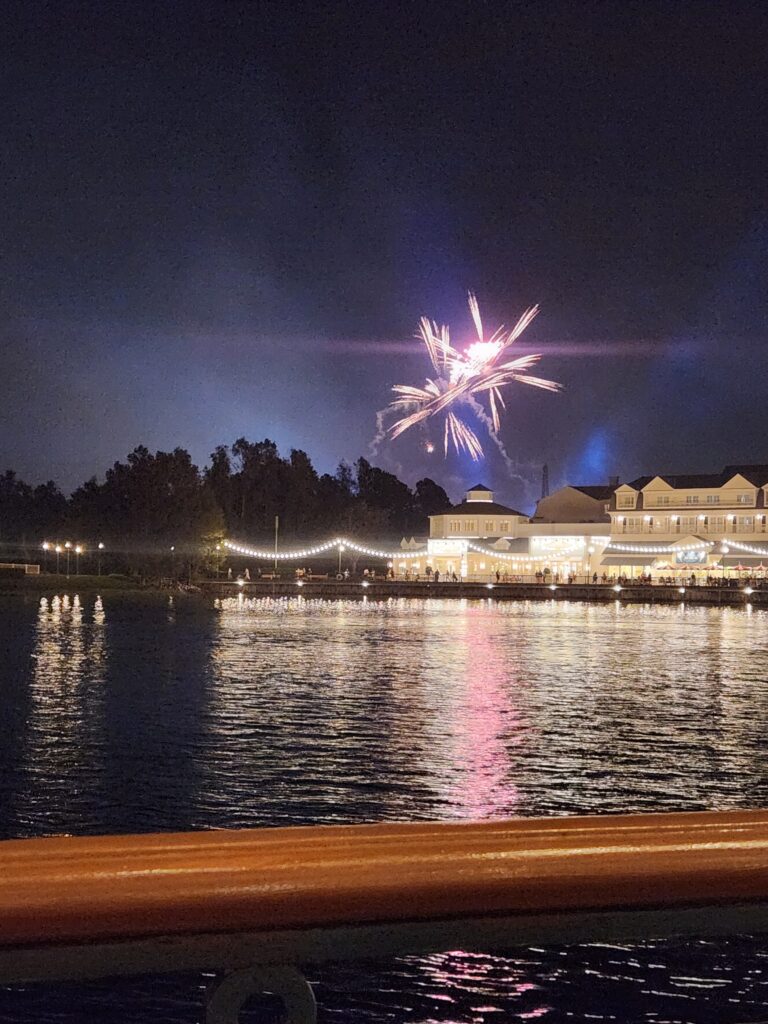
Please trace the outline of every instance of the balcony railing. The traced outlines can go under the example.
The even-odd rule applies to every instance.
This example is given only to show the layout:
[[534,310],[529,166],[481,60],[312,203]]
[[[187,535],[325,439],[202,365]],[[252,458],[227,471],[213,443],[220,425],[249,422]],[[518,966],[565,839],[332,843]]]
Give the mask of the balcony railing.
[[306,1024],[316,1019],[313,992],[299,971],[302,965],[461,948],[499,952],[526,944],[637,940],[675,936],[715,936],[768,931],[768,811],[533,819],[473,824],[419,824],[318,827],[84,838],[53,838],[0,842],[0,984],[194,970],[218,972],[207,1006],[208,1024],[232,1024],[250,994],[267,990],[282,997],[288,1022]]

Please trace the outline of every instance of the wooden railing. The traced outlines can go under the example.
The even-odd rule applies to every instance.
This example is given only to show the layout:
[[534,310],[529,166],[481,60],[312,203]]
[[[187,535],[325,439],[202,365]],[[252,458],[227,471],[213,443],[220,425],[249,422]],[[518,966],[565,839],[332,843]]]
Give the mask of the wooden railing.
[[314,1001],[297,968],[300,964],[461,948],[505,950],[519,944],[768,931],[768,811],[532,819],[468,824],[390,824],[8,841],[0,844],[0,983],[194,969],[224,972],[207,1008],[209,1022],[236,1021],[238,1008],[251,992],[262,987],[283,995],[291,1021],[313,1021]]

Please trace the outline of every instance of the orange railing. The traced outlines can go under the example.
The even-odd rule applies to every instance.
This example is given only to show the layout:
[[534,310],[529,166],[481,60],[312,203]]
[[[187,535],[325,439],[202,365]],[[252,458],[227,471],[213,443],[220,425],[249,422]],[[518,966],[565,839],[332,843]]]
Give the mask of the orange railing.
[[[150,970],[152,956],[159,955],[162,969],[179,969],[184,958],[169,956],[169,949],[198,951],[185,965],[213,967],[231,935],[248,936],[220,967],[242,967],[256,959],[282,963],[427,949],[456,948],[456,943],[515,943],[541,933],[564,942],[576,935],[627,933],[620,922],[632,919],[637,937],[700,931],[716,935],[728,930],[768,930],[768,811],[725,812],[534,819],[465,824],[390,824],[8,841],[0,844],[0,981]],[[201,955],[204,944],[218,952]]]

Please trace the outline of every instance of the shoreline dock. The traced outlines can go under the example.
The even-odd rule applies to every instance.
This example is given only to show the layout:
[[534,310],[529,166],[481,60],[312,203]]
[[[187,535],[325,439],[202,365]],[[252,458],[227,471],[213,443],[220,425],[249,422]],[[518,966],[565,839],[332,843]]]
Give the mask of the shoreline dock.
[[518,600],[544,600],[607,603],[613,602],[642,603],[691,604],[713,606],[747,606],[768,608],[768,587],[723,587],[633,584],[552,584],[459,582],[395,581],[388,580],[302,581],[301,585],[294,580],[280,579],[276,580],[256,580],[243,582],[206,580],[198,584],[204,593],[219,597],[283,597],[363,599],[384,600],[388,598],[427,598],[513,601]]

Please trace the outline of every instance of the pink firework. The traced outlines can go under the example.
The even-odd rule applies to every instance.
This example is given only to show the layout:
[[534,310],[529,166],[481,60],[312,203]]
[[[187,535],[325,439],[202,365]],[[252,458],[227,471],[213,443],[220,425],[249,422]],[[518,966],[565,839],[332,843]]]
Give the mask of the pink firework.
[[[532,354],[509,360],[509,349],[537,315],[540,307],[534,306],[525,311],[511,331],[499,326],[489,338],[485,336],[477,298],[470,292],[468,299],[477,338],[464,352],[452,347],[448,328],[422,316],[417,336],[423,341],[436,375],[427,379],[423,387],[396,384],[392,389],[398,396],[389,407],[403,414],[389,429],[390,436],[394,439],[412,427],[436,415],[444,414],[444,447],[446,454],[450,442],[457,452],[466,451],[477,462],[484,454],[481,442],[461,414],[464,407],[479,416],[486,424],[495,442],[499,444],[497,434],[500,424],[499,409],[505,406],[502,389],[508,385],[517,382],[554,392],[561,390],[559,383],[532,375],[528,372],[541,358],[541,354]],[[481,399],[487,400],[487,410]]]

